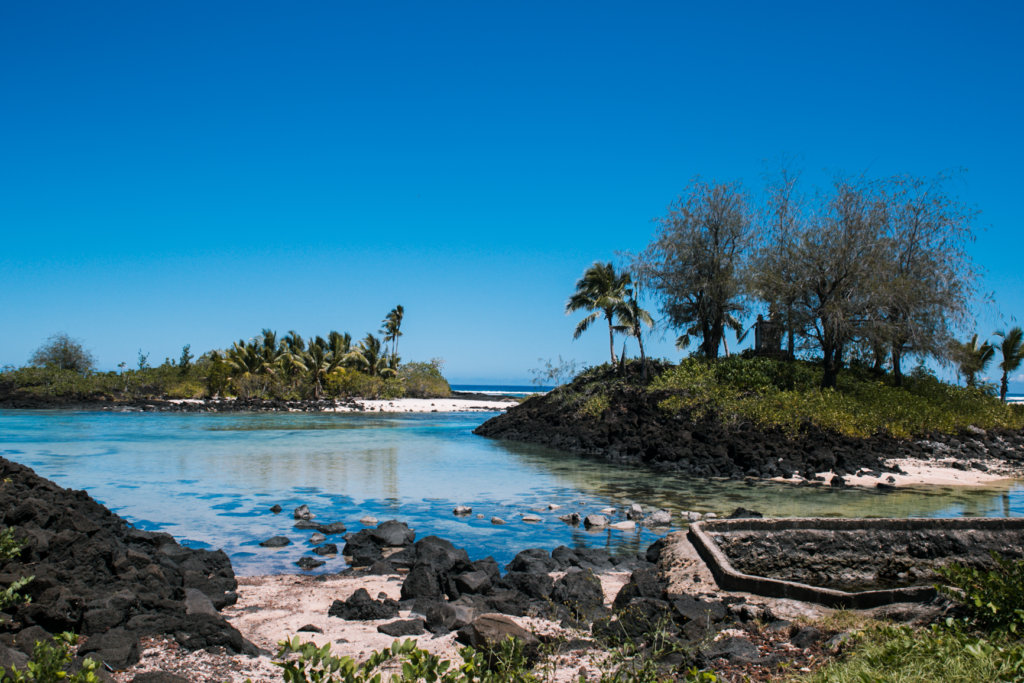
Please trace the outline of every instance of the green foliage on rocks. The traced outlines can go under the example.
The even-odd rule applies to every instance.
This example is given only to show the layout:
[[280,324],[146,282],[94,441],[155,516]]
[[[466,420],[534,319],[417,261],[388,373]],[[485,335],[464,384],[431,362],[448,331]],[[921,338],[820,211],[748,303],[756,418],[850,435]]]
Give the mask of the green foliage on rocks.
[[904,378],[902,386],[893,386],[887,376],[856,366],[841,374],[835,389],[821,389],[819,367],[813,363],[758,357],[734,356],[714,362],[695,357],[686,359],[657,376],[648,386],[649,391],[663,394],[658,406],[668,414],[689,413],[697,417],[715,416],[727,422],[747,421],[766,429],[777,428],[793,434],[810,425],[848,436],[858,437],[885,434],[900,438],[928,435],[933,432],[954,433],[970,427],[1024,429],[1024,411],[1014,406],[1007,406],[982,389],[957,387],[943,382],[924,372],[915,372]]
[[101,679],[94,673],[100,666],[95,660],[88,658],[83,661],[77,671],[71,672],[72,664],[71,648],[77,641],[77,637],[71,633],[62,633],[49,640],[36,641],[32,656],[23,670],[14,668],[0,669],[0,683],[53,683],[57,681],[65,681],[69,683],[99,683]]

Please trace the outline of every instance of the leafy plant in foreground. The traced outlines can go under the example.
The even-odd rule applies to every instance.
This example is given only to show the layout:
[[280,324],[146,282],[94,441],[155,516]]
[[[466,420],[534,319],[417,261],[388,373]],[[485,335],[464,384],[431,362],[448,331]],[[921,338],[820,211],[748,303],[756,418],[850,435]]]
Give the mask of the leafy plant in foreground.
[[100,680],[95,673],[99,665],[96,661],[89,658],[84,660],[80,669],[73,673],[69,673],[68,669],[72,661],[71,648],[77,641],[77,636],[71,633],[61,633],[52,640],[41,640],[36,642],[32,657],[23,670],[17,670],[13,667],[0,671],[0,683],[52,683],[59,680],[69,683],[99,683]]
[[994,567],[990,569],[980,569],[954,563],[937,571],[948,582],[948,586],[937,586],[940,591],[955,600],[963,603],[969,612],[973,622],[982,629],[1000,632],[1004,631],[1020,636],[1024,635],[1024,560],[1011,561],[992,551]]

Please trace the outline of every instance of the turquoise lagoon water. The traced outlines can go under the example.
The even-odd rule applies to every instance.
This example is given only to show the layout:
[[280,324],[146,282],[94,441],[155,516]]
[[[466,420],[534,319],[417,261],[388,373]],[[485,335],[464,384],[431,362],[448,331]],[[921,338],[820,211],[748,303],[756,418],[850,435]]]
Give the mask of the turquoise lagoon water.
[[[570,510],[584,514],[630,502],[723,514],[741,505],[773,516],[1024,516],[1024,485],[1010,482],[986,489],[923,487],[887,492],[806,487],[761,482],[697,481],[638,468],[626,468],[533,446],[492,440],[473,435],[471,430],[493,414],[194,414],[0,410],[0,455],[27,465],[63,486],[85,491],[140,528],[165,531],[189,546],[225,549],[240,575],[299,572],[294,562],[310,550],[309,533],[292,529],[291,509],[306,502],[322,522],[343,521],[350,530],[359,530],[361,516],[404,520],[422,536],[436,534],[467,548],[472,558],[492,555],[502,564],[526,547],[597,546],[622,554],[637,552],[658,537],[649,530],[588,532],[565,524],[556,517]],[[263,549],[257,543],[271,536],[284,534],[294,543],[284,549]],[[456,503],[472,506],[475,515],[457,519],[451,512]],[[330,558],[320,572],[344,569],[343,558]],[[522,523],[521,514],[539,514],[540,523]],[[276,503],[286,510],[277,516],[268,510]],[[492,525],[493,515],[507,520],[505,525]],[[549,502],[562,507],[549,512]]]

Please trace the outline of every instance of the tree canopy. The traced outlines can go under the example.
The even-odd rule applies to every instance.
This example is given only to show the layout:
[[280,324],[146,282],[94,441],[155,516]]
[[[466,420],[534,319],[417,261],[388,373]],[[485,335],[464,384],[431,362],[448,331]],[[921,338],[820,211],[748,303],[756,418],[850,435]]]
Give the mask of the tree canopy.
[[94,368],[95,360],[92,354],[84,348],[82,344],[65,333],[61,332],[50,336],[45,343],[35,350],[30,358],[29,363],[34,366],[69,370],[83,374],[90,372]]

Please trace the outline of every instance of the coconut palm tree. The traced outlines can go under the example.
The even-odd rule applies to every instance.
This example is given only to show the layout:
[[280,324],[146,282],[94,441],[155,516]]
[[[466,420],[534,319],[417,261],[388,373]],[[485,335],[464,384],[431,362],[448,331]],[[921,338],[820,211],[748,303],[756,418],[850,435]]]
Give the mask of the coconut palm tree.
[[1005,403],[1008,389],[1008,375],[1018,369],[1024,359],[1024,332],[1019,325],[1007,331],[998,331],[994,334],[1002,339],[999,348],[1002,358],[999,367],[1002,371],[1000,390],[1000,400]]
[[383,347],[382,341],[371,333],[368,333],[358,346],[350,355],[356,367],[372,376],[391,376],[395,374],[395,370],[388,365],[388,359]]
[[964,376],[966,386],[971,387],[976,386],[976,376],[984,372],[988,365],[994,357],[995,347],[988,342],[980,343],[978,335],[974,334],[970,340],[965,342],[952,341],[952,354],[960,373]]
[[385,346],[390,342],[392,345],[391,355],[392,357],[391,365],[397,365],[397,350],[398,338],[403,335],[400,330],[404,314],[404,309],[402,305],[398,305],[390,311],[382,322],[381,332]]
[[576,290],[569,299],[566,305],[566,314],[582,310],[591,312],[579,322],[574,333],[574,339],[578,338],[603,314],[608,324],[610,357],[613,365],[617,362],[614,350],[614,316],[625,300],[627,289],[632,282],[629,272],[616,273],[612,263],[594,262],[576,283]]
[[646,357],[642,338],[643,326],[653,327],[653,320],[649,312],[640,306],[633,290],[628,290],[626,300],[616,309],[616,316],[617,324],[614,329],[618,332],[637,338],[642,367],[643,377],[646,381],[647,371]]

